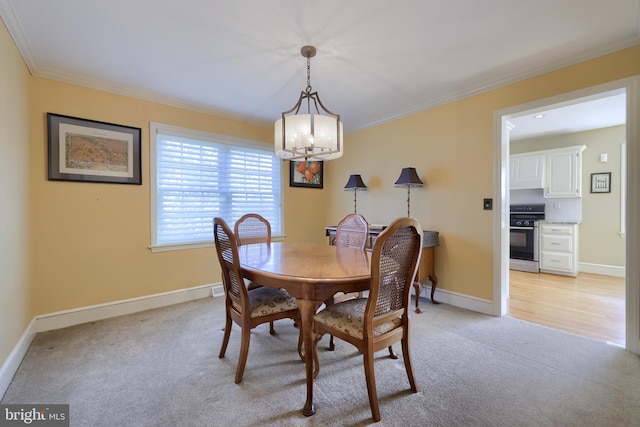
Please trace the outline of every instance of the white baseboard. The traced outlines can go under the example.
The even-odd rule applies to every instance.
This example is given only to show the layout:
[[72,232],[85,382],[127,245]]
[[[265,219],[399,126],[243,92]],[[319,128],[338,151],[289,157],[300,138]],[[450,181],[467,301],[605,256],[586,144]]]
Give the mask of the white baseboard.
[[[446,290],[435,289],[434,298],[436,301],[488,315],[494,315],[493,306],[493,302],[489,300],[479,298]],[[427,303],[431,304],[430,295],[430,286],[425,286],[424,291],[421,295],[421,299],[420,303],[422,304],[423,300]]]
[[4,395],[31,343],[37,333],[50,330],[63,328],[75,325],[143,311],[212,296],[217,297],[225,294],[221,283],[210,284],[169,292],[130,299],[41,315],[34,317],[7,359],[0,368],[0,398]]
[[14,348],[0,368],[0,399],[3,397],[28,350],[29,347],[36,334],[36,318],[32,319],[32,320]]
[[36,316],[36,332],[41,332],[109,318],[138,312],[193,300],[218,294],[218,288],[222,288],[222,284],[208,284],[195,287],[136,298],[80,308]]
[[607,265],[588,263],[578,262],[578,271],[580,272],[611,276],[618,277],[625,277],[626,273],[626,268],[624,267]]

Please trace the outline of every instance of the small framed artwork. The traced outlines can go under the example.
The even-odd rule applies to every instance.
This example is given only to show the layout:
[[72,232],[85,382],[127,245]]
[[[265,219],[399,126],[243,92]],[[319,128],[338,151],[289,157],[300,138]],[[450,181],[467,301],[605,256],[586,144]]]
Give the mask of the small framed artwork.
[[48,180],[102,183],[112,183],[141,185],[141,129],[132,127],[60,115],[47,112],[48,138]]
[[323,161],[307,161],[303,160],[301,161],[290,161],[290,186],[294,187],[323,188]]
[[605,173],[591,173],[591,193],[611,193],[611,172]]

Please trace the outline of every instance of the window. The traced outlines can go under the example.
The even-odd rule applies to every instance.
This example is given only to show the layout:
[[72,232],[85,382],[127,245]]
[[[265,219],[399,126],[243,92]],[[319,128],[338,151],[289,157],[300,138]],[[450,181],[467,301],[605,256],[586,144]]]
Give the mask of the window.
[[185,129],[151,122],[150,130],[151,140],[151,176],[152,198],[151,202],[152,250],[157,251],[213,245],[213,218],[220,216],[232,227],[238,218],[248,212],[259,213],[270,222],[273,236],[282,235],[281,192],[281,160],[276,157],[271,147],[261,143]]

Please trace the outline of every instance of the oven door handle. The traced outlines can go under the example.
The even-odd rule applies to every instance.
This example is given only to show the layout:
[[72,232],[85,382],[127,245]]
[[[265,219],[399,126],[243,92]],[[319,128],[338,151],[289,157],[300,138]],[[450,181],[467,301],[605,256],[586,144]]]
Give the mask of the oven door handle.
[[533,230],[534,228],[534,226],[525,227],[515,226],[510,226],[510,229],[519,230]]

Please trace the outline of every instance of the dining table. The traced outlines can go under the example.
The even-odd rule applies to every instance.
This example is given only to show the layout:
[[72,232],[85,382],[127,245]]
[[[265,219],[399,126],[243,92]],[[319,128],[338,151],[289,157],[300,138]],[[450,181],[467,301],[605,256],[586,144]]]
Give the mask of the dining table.
[[352,292],[368,290],[371,276],[370,260],[371,252],[358,249],[332,246],[316,243],[278,242],[243,245],[239,247],[239,261],[242,274],[247,279],[271,287],[288,291],[296,300],[301,316],[299,325],[303,340],[307,396],[302,412],[306,416],[312,416],[315,412],[313,401],[313,319],[317,310],[324,302],[338,292]]

